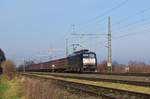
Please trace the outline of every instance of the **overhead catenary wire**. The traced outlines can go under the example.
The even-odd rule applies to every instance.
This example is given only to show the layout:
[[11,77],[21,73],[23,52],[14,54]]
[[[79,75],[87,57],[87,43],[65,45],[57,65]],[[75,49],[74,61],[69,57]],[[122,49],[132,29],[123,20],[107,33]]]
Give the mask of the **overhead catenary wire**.
[[[121,26],[122,27],[119,26],[118,28],[117,26],[126,21],[129,19],[130,19],[134,17],[142,14],[146,12],[150,11],[150,7],[149,7],[147,8],[146,8],[136,12],[135,14],[131,15],[128,16],[112,24],[114,26],[113,30],[117,30],[117,32],[121,30],[129,28],[130,26],[137,25],[137,23],[148,21],[150,18],[150,17],[147,17],[143,19],[138,20],[134,22],[129,23]],[[103,29],[104,29],[104,28],[103,27]]]
[[126,17],[111,25],[121,24],[119,23],[121,23],[125,21],[127,21],[127,19],[131,19],[131,18],[143,13],[148,12],[146,11],[150,11],[150,7],[148,8],[146,8],[142,10],[137,12],[133,15],[126,16]]
[[[121,29],[116,31],[115,34],[118,34],[125,31],[125,30],[129,30],[127,31],[131,30],[129,31],[136,29],[134,28],[138,27],[139,30],[139,27],[138,26],[140,25],[133,23],[135,24],[128,25],[125,27]],[[150,25],[150,20],[148,21],[147,19],[146,23],[140,24],[141,26],[142,24],[142,27],[149,25]],[[138,22],[137,21],[137,23],[138,23]],[[132,27],[131,28],[131,26],[132,26]],[[134,27],[133,28],[133,26],[134,26]],[[140,26],[140,28],[141,28],[141,27]]]
[[[149,26],[150,25],[150,21],[147,21],[146,19],[150,19],[150,17],[143,20],[139,20],[131,24],[128,24],[125,28],[129,27],[130,26],[134,25],[134,24],[145,21],[147,22],[142,24],[142,27],[138,27],[138,31],[136,27],[133,28],[133,27],[130,30],[135,30],[136,29],[137,31],[129,32],[130,33],[122,34],[122,35],[113,38],[123,38],[124,37],[132,36],[135,35],[139,33],[139,29],[142,29],[141,31],[143,31],[143,29],[148,29],[149,30],[150,28],[149,27],[148,28],[144,26]],[[118,34],[125,31],[118,31],[115,34]],[[144,27],[144,28],[143,28]],[[129,29],[128,29],[129,30]]]
[[[127,3],[129,0],[123,0],[122,2],[111,8],[99,15],[83,23],[79,24],[81,28],[82,26],[83,27],[87,25],[92,22],[97,20],[100,19],[98,22],[104,22],[102,21],[107,20],[107,18],[108,14],[109,14],[114,11],[118,9]],[[79,29],[81,30],[83,29]]]
[[[142,10],[137,12],[133,15],[128,16],[123,19],[122,19],[119,21],[113,24],[114,25],[115,24],[119,24],[134,16],[134,17],[138,15],[142,14],[148,11],[150,11],[150,7],[148,8],[146,8]],[[150,18],[144,18],[146,19],[142,19],[132,23],[126,24],[126,25],[121,27],[121,29],[119,26],[119,30],[124,29],[135,24],[145,21],[148,21],[146,20]],[[123,2],[119,5],[115,7],[108,11],[108,12],[118,7],[119,7],[127,2],[129,0],[127,0]],[[97,16],[95,19],[96,19],[99,17]],[[104,14],[105,13],[101,14],[104,15]],[[105,19],[105,18],[104,17],[104,19]],[[102,20],[103,20],[103,19],[102,18]],[[118,30],[117,29],[117,31],[118,31]]]
[[148,18],[141,19],[131,23],[129,23],[125,25],[118,28],[113,29],[119,31],[127,28],[134,25],[138,25],[136,24],[142,22],[146,21],[146,23],[149,19],[150,21],[150,17],[146,17]]
[[112,12],[117,9],[121,7],[127,3],[128,1],[129,0],[124,0],[124,1],[120,3],[114,7],[110,9],[98,16],[93,19],[94,20],[98,19],[99,18],[103,17],[107,18],[106,14],[107,16],[108,14],[108,13]]
[[[113,37],[113,39],[118,39],[130,36],[132,36],[136,35],[140,33],[145,33],[149,32],[150,31],[150,30],[149,26],[148,28],[144,28],[144,30],[138,31],[140,30],[136,31],[127,33],[119,36]],[[144,31],[145,31],[146,32],[144,32]],[[149,30],[149,31],[148,31],[148,30]]]

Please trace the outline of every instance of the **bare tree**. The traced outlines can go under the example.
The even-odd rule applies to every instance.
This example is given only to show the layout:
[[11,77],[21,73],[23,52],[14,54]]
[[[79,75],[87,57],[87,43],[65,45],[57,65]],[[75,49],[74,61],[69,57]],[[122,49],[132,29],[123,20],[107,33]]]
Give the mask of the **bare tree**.
[[147,64],[143,62],[131,61],[130,60],[128,64],[129,70],[129,72],[134,73],[149,73],[150,71],[150,65]]
[[102,62],[102,63],[97,65],[97,69],[99,73],[100,72],[105,73],[107,70],[107,61],[105,60],[103,61]]
[[10,80],[15,77],[16,71],[16,65],[14,64],[15,63],[9,60],[5,61],[2,63],[3,74]]

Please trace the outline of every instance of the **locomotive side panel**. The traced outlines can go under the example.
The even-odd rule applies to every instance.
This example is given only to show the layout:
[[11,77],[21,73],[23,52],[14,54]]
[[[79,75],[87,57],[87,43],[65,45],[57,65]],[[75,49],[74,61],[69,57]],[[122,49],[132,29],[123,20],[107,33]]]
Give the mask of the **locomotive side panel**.
[[68,68],[67,65],[68,67],[67,62],[67,58],[63,58],[56,60],[52,61],[51,68],[52,70],[59,71],[64,71]]
[[73,55],[68,57],[68,62],[69,70],[74,71],[79,71],[82,67],[82,58],[81,54],[76,54],[78,55]]

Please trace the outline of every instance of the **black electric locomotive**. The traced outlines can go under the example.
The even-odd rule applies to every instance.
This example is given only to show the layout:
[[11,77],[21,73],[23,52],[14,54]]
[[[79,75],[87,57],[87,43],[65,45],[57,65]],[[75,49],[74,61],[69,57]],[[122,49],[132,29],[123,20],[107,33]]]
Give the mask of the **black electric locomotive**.
[[68,56],[67,59],[68,65],[68,69],[71,71],[95,71],[97,66],[97,61],[96,54],[93,52],[89,52],[91,51],[84,49],[86,50],[82,50],[74,52],[73,54]]

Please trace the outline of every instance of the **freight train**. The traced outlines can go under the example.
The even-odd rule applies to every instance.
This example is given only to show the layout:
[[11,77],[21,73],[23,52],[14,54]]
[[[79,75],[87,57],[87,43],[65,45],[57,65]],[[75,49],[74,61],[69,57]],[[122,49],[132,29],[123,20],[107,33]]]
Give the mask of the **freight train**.
[[26,72],[27,71],[46,72],[52,72],[50,71],[59,72],[76,72],[91,71],[96,71],[97,64],[97,60],[96,55],[95,53],[90,51],[86,49],[78,51],[77,51],[72,54],[67,56],[67,57],[54,60],[53,60],[46,62],[36,64],[32,64],[25,67]]
[[5,57],[4,53],[0,48],[0,75],[2,73],[2,69],[1,65],[4,60],[5,62]]

